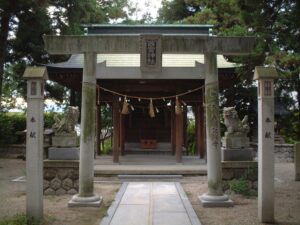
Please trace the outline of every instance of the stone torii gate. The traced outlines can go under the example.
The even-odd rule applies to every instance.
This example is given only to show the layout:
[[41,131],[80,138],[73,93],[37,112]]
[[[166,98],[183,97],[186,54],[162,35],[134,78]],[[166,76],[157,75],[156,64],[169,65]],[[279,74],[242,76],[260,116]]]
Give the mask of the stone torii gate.
[[[130,54],[135,53],[140,53],[141,46],[140,41],[146,39],[134,34],[132,35],[98,35],[76,36],[44,36],[45,47],[49,54],[84,54],[84,64],[82,86],[81,130],[80,143],[79,194],[74,196],[69,203],[70,206],[96,206],[101,204],[101,197],[95,195],[93,186],[94,172],[93,163],[94,159],[94,155],[96,115],[96,73],[97,53],[103,54],[108,53],[115,54],[126,53]],[[219,105],[218,92],[219,94],[218,79],[217,62],[216,58],[217,54],[230,55],[241,55],[251,53],[254,47],[255,38],[251,37],[222,37],[198,35],[163,35],[152,35],[159,38],[157,44],[163,54],[204,54],[205,58],[205,96],[206,118],[207,155],[208,185],[208,193],[200,197],[203,206],[232,206],[232,201],[222,192],[221,157],[219,111]],[[151,34],[147,35],[151,40]]]

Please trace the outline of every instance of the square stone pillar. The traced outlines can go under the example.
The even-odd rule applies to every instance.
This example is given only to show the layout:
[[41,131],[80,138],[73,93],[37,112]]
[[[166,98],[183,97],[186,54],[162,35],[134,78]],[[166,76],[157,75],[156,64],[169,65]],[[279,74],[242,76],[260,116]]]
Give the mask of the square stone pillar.
[[82,94],[81,117],[80,149],[79,177],[79,194],[73,196],[73,197],[69,203],[69,207],[91,206],[95,207],[99,207],[101,203],[102,198],[94,194],[94,151],[95,147],[96,127],[96,69],[97,53],[84,53],[84,64],[82,84]]
[[258,80],[258,215],[260,222],[267,223],[274,223],[274,87],[273,80],[278,77],[275,68],[271,67],[256,67],[255,69],[254,80]]
[[294,147],[294,157],[295,173],[295,181],[300,181],[300,142],[299,142],[295,144]]
[[205,109],[206,116],[207,158],[207,166],[208,188],[208,193],[198,196],[204,208],[205,207],[229,207],[233,205],[233,202],[227,197],[229,196],[223,194],[222,185],[221,150],[220,125],[219,98],[218,71],[217,66],[217,59],[215,54],[211,53],[207,53],[205,56],[205,103],[206,111]]
[[46,67],[27,67],[24,73],[24,79],[27,79],[27,117],[26,150],[26,214],[29,219],[39,220],[43,218],[43,150],[44,152],[43,144],[44,114],[43,116],[44,108],[44,82],[48,77]]

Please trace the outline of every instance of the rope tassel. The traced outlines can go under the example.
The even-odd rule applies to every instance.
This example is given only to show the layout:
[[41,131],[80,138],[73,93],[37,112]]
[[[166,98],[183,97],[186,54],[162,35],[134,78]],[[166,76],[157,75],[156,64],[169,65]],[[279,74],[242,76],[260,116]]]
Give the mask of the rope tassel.
[[181,115],[182,114],[182,110],[181,105],[179,101],[178,96],[176,96],[176,101],[175,112],[177,115]]
[[152,99],[150,99],[149,108],[149,115],[152,119],[153,118],[155,117],[155,113]]
[[127,101],[127,99],[125,96],[122,109],[121,114],[125,115],[129,114],[129,108],[128,107],[129,105]]

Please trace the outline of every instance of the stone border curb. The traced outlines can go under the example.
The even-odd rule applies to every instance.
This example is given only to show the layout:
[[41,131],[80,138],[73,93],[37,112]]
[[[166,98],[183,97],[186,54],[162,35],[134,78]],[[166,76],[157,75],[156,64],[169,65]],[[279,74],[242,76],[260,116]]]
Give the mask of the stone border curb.
[[189,218],[192,225],[201,225],[201,223],[192,206],[190,202],[181,185],[179,182],[175,182],[175,185],[182,201],[187,213]]
[[107,212],[107,215],[101,220],[100,225],[109,225],[118,207],[125,192],[129,183],[128,182],[124,182],[126,183],[123,183],[116,196],[115,195],[115,199],[112,203]]

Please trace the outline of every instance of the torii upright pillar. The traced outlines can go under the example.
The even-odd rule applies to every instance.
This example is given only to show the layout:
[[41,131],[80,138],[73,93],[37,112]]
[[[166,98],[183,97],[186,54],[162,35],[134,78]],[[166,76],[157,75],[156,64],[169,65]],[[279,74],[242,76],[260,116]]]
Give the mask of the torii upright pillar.
[[69,207],[73,207],[88,206],[99,207],[101,203],[102,198],[94,194],[94,152],[95,146],[96,126],[96,66],[97,54],[91,52],[84,54],[84,68],[83,72],[82,93],[81,121],[80,148],[79,180],[79,194],[73,196],[73,197],[69,203]]
[[208,193],[198,196],[204,208],[205,207],[228,207],[233,206],[233,202],[227,197],[229,196],[223,194],[222,185],[221,151],[220,125],[219,102],[219,95],[218,78],[217,61],[216,54],[210,53],[205,53],[205,95],[206,117],[206,126],[207,148],[207,165],[208,187]]

